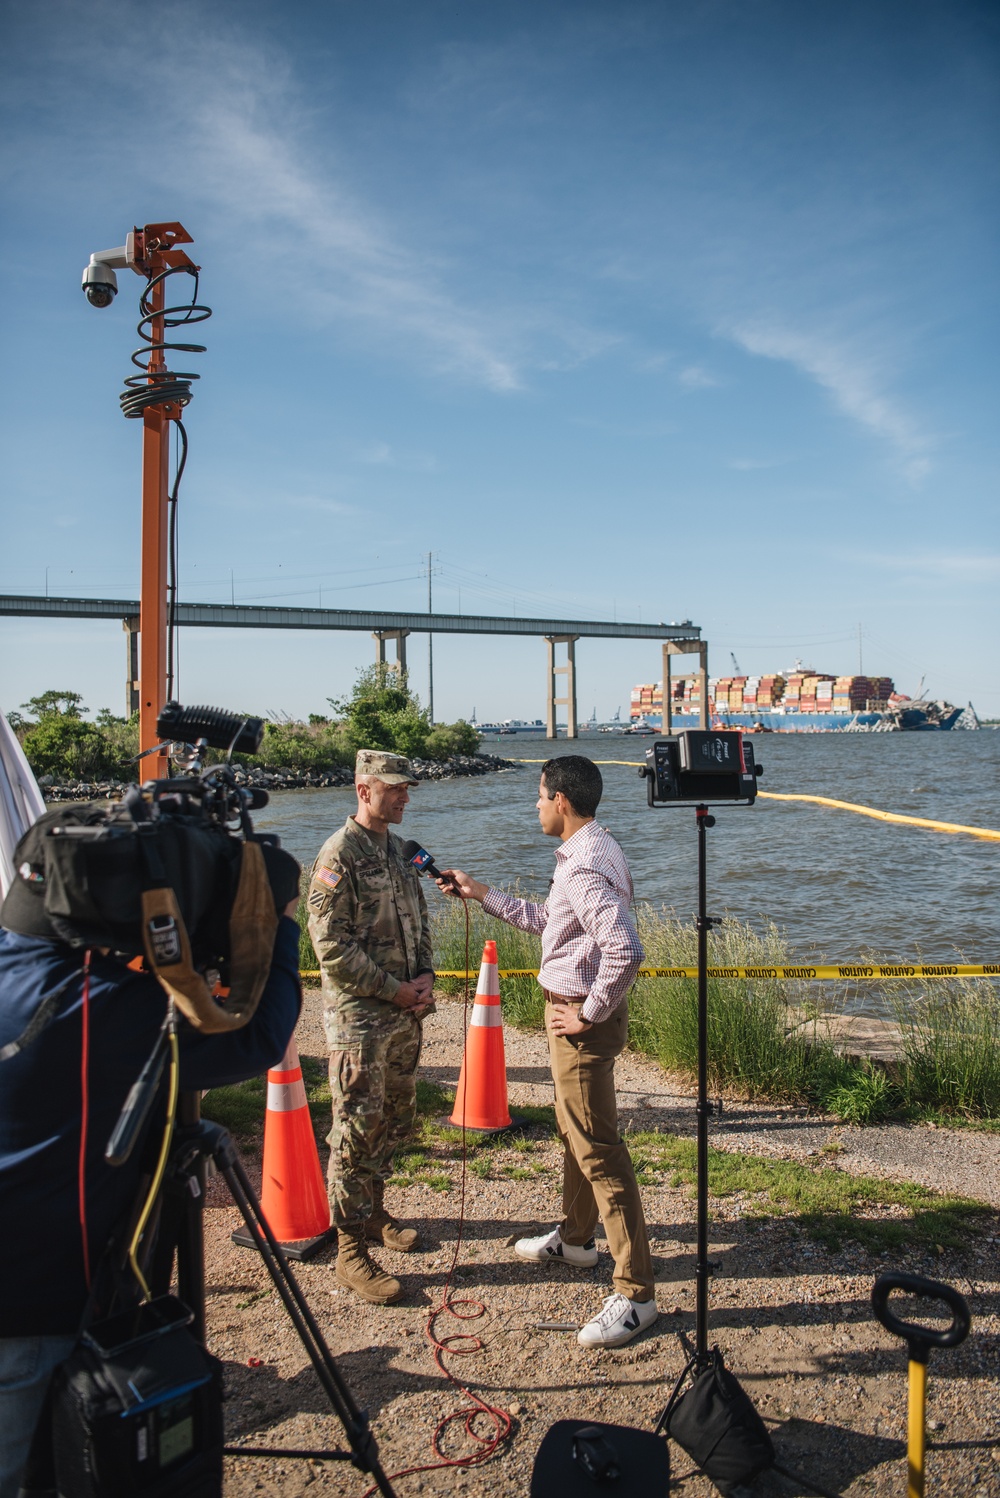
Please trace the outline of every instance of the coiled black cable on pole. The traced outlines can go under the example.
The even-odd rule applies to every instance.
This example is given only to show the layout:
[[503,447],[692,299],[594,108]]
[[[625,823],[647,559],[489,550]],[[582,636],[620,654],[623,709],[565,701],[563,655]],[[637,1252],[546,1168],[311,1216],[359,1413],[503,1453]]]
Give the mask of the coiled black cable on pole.
[[[136,330],[145,343],[132,353],[131,360],[142,373],[125,379],[125,390],[119,395],[123,413],[128,418],[138,418],[150,407],[169,404],[185,407],[192,398],[191,382],[201,376],[192,372],[172,372],[166,369],[149,371],[146,363],[153,352],[205,353],[206,346],[167,340],[155,341],[149,330],[157,317],[162,317],[164,330],[205,321],[212,315],[212,309],[197,302],[199,278],[198,270],[185,266],[167,268],[149,280],[139,302],[141,317]],[[169,277],[182,272],[194,277],[194,286],[191,302],[185,306],[165,307],[160,313],[153,308],[151,297],[154,289]]]
[[[172,372],[166,369],[148,371],[147,362],[154,352],[205,353],[207,346],[164,339],[156,341],[149,331],[157,317],[162,317],[164,330],[205,321],[212,315],[212,309],[198,302],[199,272],[189,266],[169,267],[149,280],[139,300],[140,320],[136,329],[143,343],[130,357],[141,373],[127,378],[120,400],[124,417],[131,419],[142,417],[148,409],[168,405],[184,408],[192,398],[191,382],[201,377],[195,372]],[[175,697],[176,613],[178,582],[178,494],[187,459],[188,443],[183,422],[175,417],[178,444],[173,485],[168,496],[168,567],[167,590],[168,601],[166,686],[168,701]],[[194,286],[190,304],[155,310],[151,300],[154,289],[169,277],[182,271],[194,278]]]

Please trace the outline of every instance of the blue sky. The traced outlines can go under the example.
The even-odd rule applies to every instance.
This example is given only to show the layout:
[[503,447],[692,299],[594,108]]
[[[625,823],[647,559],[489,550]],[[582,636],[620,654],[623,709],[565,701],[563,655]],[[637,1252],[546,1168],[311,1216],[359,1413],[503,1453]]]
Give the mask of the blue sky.
[[[686,3],[452,4],[390,0],[176,3],[160,13],[124,0],[6,6],[3,75],[4,264],[0,591],[130,596],[137,592],[139,432],[117,409],[134,337],[139,279],[124,271],[112,309],[90,309],[78,287],[90,251],[120,243],[132,224],[179,218],[191,233],[209,305],[181,504],[181,597],[419,609],[426,599],[426,553],[435,553],[435,604],[468,612],[695,620],[710,640],[712,674],[780,669],[797,659],[836,672],[864,669],[1000,714],[997,660],[997,221],[1000,13],[992,4],[690,0]],[[182,632],[181,696],[249,710],[304,714],[345,691],[374,648],[366,636]],[[45,687],[74,687],[92,708],[123,703],[124,645],[117,625],[0,620],[0,703],[6,711]],[[435,645],[436,716],[542,716],[544,645],[439,637]],[[660,668],[656,645],[580,643],[580,709],[608,716]],[[426,691],[426,644],[411,639],[412,682]]]

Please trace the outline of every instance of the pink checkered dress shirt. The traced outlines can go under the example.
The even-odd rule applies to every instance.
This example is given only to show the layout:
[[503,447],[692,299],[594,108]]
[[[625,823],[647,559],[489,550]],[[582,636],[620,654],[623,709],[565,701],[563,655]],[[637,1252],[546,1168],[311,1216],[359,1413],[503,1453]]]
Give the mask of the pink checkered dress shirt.
[[594,1023],[609,1018],[627,995],[644,955],[629,909],[633,896],[633,885],[624,854],[610,833],[593,821],[587,823],[556,850],[556,867],[548,899],[542,904],[518,898],[491,887],[483,901],[484,911],[514,926],[542,935],[542,964],[539,975],[540,986],[565,997],[587,998],[580,1011],[582,1019]]

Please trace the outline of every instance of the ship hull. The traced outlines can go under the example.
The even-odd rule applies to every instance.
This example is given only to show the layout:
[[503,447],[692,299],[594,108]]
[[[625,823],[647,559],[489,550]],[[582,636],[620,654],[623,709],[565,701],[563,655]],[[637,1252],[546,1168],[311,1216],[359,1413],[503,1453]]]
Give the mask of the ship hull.
[[[870,729],[891,718],[890,714],[874,712],[842,713],[782,713],[762,711],[758,713],[714,713],[713,726],[736,729],[751,729],[759,725],[762,729],[786,733],[808,733],[838,731],[853,723]],[[946,731],[951,729],[960,714],[960,709],[937,722],[930,722],[911,711],[904,714],[901,728],[905,731]],[[699,727],[699,714],[673,712],[672,723],[675,730]],[[662,716],[646,713],[645,720],[656,732],[662,731]]]

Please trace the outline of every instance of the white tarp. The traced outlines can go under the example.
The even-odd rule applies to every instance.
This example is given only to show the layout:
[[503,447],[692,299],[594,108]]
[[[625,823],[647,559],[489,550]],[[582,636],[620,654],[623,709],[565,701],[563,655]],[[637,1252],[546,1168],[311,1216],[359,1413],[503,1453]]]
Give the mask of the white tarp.
[[13,876],[13,857],[15,848],[22,835],[46,810],[44,799],[17,739],[5,716],[0,712],[0,897],[5,894]]

